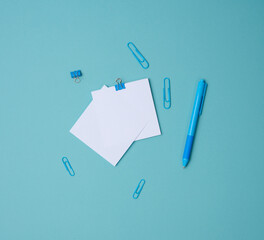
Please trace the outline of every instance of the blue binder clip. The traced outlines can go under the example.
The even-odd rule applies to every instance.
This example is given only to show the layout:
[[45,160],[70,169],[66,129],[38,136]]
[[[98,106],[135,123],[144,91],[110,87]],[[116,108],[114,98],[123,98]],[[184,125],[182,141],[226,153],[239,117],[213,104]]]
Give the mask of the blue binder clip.
[[[148,62],[145,58],[136,47],[132,42],[129,42],[127,45],[130,50],[136,59],[142,67],[142,68],[147,69],[149,67],[149,63]],[[131,47],[132,45],[132,49]]]
[[72,71],[71,73],[71,77],[74,79],[75,83],[79,83],[80,82],[80,78],[82,75],[82,74],[81,70],[75,70],[77,71]]
[[73,175],[74,177],[75,173],[67,157],[63,157],[62,160],[63,163],[66,169],[72,177]]
[[133,198],[136,199],[138,198],[140,194],[145,183],[145,180],[143,179],[142,178],[138,185],[133,195]]
[[117,91],[118,91],[126,88],[124,83],[121,82],[123,81],[119,78],[117,79],[116,80],[117,85],[115,85],[116,92]]
[[[165,79],[164,77],[164,81],[163,96],[163,105],[165,109],[169,109],[171,106],[171,96],[170,83],[170,79],[166,77]],[[165,86],[167,85],[167,87]],[[167,91],[167,95],[166,93]],[[166,83],[167,81],[167,84]]]

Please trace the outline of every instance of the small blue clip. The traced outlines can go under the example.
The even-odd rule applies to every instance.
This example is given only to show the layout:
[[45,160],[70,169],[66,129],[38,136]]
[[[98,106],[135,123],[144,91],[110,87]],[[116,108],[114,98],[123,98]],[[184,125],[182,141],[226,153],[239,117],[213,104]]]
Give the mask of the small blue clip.
[[124,83],[122,83],[122,81],[119,77],[117,80],[116,78],[117,85],[115,85],[116,92],[117,91],[118,91],[126,88]]
[[133,194],[133,198],[136,199],[138,198],[140,194],[145,183],[145,180],[143,179],[142,178],[138,185],[134,193]]
[[[165,109],[169,109],[171,106],[171,96],[170,83],[170,79],[166,77],[165,79],[164,77],[164,81],[163,96],[163,105]],[[168,85],[167,90],[167,97],[166,94],[166,79],[167,81],[167,87]],[[166,104],[167,103],[169,104]]]
[[72,177],[73,175],[74,177],[75,173],[68,159],[66,158],[68,157],[64,157],[63,156],[62,161],[66,169]]
[[80,78],[82,76],[82,74],[81,70],[78,70],[71,72],[71,76],[77,84],[78,83],[80,82],[79,76]]
[[204,88],[203,93],[202,100],[200,108],[199,115],[203,114],[202,113],[203,106],[206,92],[208,84],[204,81]]
[[[136,47],[132,42],[129,42],[127,45],[130,50],[136,59],[140,64],[143,67],[141,68],[147,69],[149,67],[149,63],[148,62],[145,58]],[[132,45],[132,48],[129,46]],[[134,50],[132,49],[133,47],[134,49]]]

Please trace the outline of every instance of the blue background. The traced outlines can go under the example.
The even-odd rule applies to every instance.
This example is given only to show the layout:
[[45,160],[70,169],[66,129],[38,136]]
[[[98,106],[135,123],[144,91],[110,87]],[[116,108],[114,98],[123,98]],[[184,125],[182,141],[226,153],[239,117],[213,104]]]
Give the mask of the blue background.
[[[264,56],[264,1],[228,0],[216,1],[202,0],[126,1],[122,0],[100,1],[69,0],[21,1],[0,0],[0,53],[1,83],[0,105],[1,109],[0,130],[0,240],[64,240],[105,239],[110,240],[209,239],[263,239],[264,210],[263,203],[264,162],[263,158]],[[91,100],[90,92],[100,88],[103,84],[112,85],[118,76],[126,82],[149,77],[162,132],[162,136],[136,142],[125,155],[115,168],[68,132]],[[205,78],[209,84],[202,116],[200,120],[190,163],[187,169],[182,169],[181,160],[197,85],[200,78]],[[148,70],[143,70],[125,45],[130,41],[134,42],[151,64]],[[172,108],[166,111],[162,106],[163,77],[171,77]],[[146,184],[139,198],[134,201],[132,194],[141,178],[146,178]],[[69,176],[61,161],[62,156],[68,157],[76,173],[74,177]],[[75,84],[70,76],[70,71],[81,69],[84,75],[80,84]]]

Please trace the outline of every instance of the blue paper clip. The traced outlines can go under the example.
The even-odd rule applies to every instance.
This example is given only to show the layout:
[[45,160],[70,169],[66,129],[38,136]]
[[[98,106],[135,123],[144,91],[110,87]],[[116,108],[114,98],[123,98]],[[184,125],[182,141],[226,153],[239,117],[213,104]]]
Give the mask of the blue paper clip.
[[73,175],[74,177],[75,173],[67,157],[63,157],[62,160],[63,163],[66,169],[72,177]]
[[82,75],[82,74],[81,70],[77,70],[72,72],[71,73],[71,77],[74,79],[75,83],[79,83],[80,82],[80,78]]
[[[163,105],[165,109],[169,109],[171,106],[171,96],[170,83],[170,79],[166,77],[165,79],[164,77],[164,81],[163,96]],[[167,91],[166,89],[166,79],[167,81]],[[167,95],[166,93],[167,92]]]
[[145,183],[145,180],[143,179],[141,179],[133,195],[133,198],[136,199],[138,198],[140,194]]
[[115,85],[116,92],[117,91],[118,91],[126,88],[124,83],[121,82],[123,81],[119,78],[117,79],[116,80],[117,85]]
[[[143,67],[141,68],[147,69],[149,67],[149,63],[148,62],[145,58],[136,47],[132,42],[129,42],[127,45],[130,50],[136,59],[140,64]],[[129,46],[132,45],[132,48]]]

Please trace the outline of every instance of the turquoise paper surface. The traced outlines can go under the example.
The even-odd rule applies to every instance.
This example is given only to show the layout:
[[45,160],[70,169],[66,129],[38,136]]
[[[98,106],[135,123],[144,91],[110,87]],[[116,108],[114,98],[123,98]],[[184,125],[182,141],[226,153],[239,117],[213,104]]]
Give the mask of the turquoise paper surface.
[[[1,84],[0,105],[1,112],[0,123],[0,240],[135,240],[176,240],[206,240],[263,239],[264,192],[263,188],[264,174],[263,148],[264,126],[264,84],[264,2],[256,0],[211,1],[177,0],[153,1],[139,0],[129,1],[83,0],[71,1],[67,0],[27,1],[1,0],[0,5],[0,53]],[[161,136],[135,142],[115,168],[68,132],[92,99],[90,93],[106,84],[112,86],[118,76],[126,82],[149,77],[154,100],[162,132]],[[182,168],[182,157],[198,81],[202,78],[207,81],[208,87],[203,110],[198,126],[190,163],[186,169]],[[143,69],[132,55],[127,46],[131,40],[150,63],[149,69]],[[170,110],[163,109],[163,77],[170,77],[172,105]],[[68,158],[75,172],[75,177],[70,177],[61,160],[64,155]],[[134,200],[132,196],[141,178],[147,179],[145,185],[138,199]],[[80,69],[84,73],[79,84],[74,83],[69,72]]]

